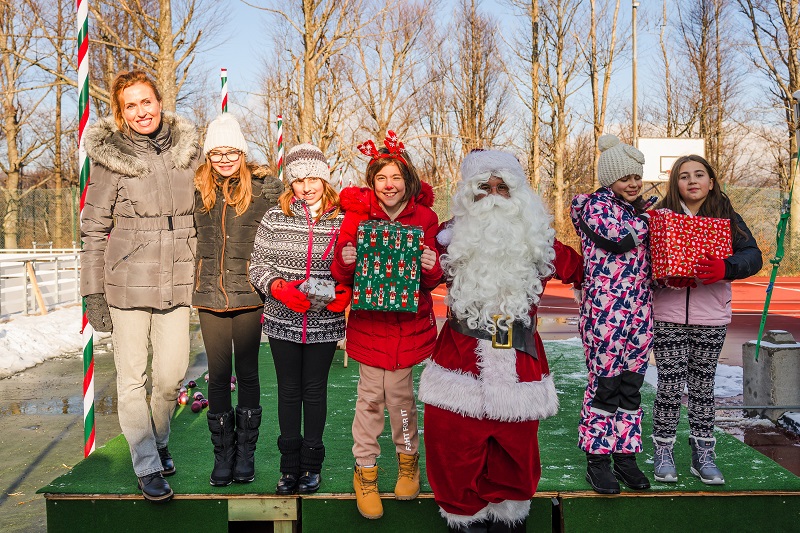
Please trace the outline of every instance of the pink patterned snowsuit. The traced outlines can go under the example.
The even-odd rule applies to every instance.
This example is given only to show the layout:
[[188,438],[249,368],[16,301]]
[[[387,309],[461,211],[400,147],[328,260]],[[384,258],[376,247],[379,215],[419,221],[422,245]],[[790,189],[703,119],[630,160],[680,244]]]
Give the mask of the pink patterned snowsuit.
[[581,241],[584,264],[584,280],[579,323],[589,376],[579,423],[579,448],[593,454],[636,453],[641,451],[641,426],[640,389],[643,382],[653,336],[651,273],[646,216],[638,216],[630,204],[615,197],[610,189],[604,187],[589,195],[578,195],[573,199],[570,215]]

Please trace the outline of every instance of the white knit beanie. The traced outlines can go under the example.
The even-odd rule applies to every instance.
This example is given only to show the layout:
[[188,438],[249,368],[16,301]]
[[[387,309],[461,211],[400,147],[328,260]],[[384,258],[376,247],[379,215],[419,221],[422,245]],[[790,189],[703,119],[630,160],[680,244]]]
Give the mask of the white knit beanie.
[[601,186],[609,186],[623,177],[630,175],[643,176],[644,153],[634,147],[623,143],[614,135],[607,134],[600,137],[598,141],[600,152],[598,167],[598,178]]
[[290,149],[285,159],[286,170],[289,184],[298,179],[303,179],[309,177],[318,177],[330,183],[330,172],[327,160],[321,150],[317,147],[308,143],[297,145]]
[[466,155],[461,165],[461,176],[464,183],[474,186],[486,181],[492,176],[501,177],[512,191],[527,183],[526,175],[519,161],[512,153],[496,150],[474,150]]
[[248,145],[241,131],[239,123],[235,117],[227,112],[220,115],[209,124],[204,143],[204,155],[208,154],[211,150],[222,147],[228,147],[236,149],[246,155],[248,152]]

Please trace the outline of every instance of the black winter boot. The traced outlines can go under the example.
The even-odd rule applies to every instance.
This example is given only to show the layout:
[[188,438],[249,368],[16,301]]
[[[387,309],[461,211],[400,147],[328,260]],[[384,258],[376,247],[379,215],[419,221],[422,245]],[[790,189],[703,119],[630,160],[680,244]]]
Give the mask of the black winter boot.
[[479,521],[470,523],[469,525],[453,526],[448,526],[448,533],[487,533],[491,530],[489,529],[491,522],[487,519]]
[[613,472],[616,478],[621,481],[630,488],[636,490],[642,490],[650,488],[650,482],[643,472],[639,468],[636,462],[635,454],[631,453],[613,453],[614,464],[613,467]]
[[526,518],[520,522],[516,522],[512,524],[508,524],[507,522],[494,519],[491,522],[488,529],[489,533],[525,533],[526,529]]
[[233,481],[240,483],[248,483],[253,481],[255,477],[254,460],[254,455],[259,434],[259,428],[261,423],[262,407],[250,408],[245,408],[238,406],[236,408],[236,426],[237,436],[236,457],[234,466]]
[[280,467],[282,475],[280,480],[276,488],[276,494],[283,495],[287,495],[296,493],[300,471],[300,453],[302,437],[294,437],[286,438],[279,436],[277,442],[278,447],[281,454]]
[[586,478],[587,482],[591,485],[595,492],[602,494],[620,494],[620,487],[611,469],[611,456],[606,454],[593,454],[587,453],[587,460],[588,464]]
[[298,482],[298,493],[303,494],[307,494],[315,492],[319,489],[321,478],[320,474],[323,461],[325,457],[325,445],[314,448],[309,447],[303,444],[300,450],[300,467],[301,475]]
[[210,478],[210,485],[215,486],[226,486],[230,484],[233,478],[233,474],[236,446],[236,436],[234,424],[234,413],[232,409],[224,413],[208,413],[207,417],[212,443],[214,447],[214,466]]

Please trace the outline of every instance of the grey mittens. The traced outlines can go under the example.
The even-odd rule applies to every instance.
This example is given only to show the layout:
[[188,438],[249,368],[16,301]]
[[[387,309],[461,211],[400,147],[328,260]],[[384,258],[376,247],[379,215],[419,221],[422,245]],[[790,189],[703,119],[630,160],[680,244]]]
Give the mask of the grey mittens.
[[113,328],[110,312],[104,293],[97,293],[85,296],[87,319],[95,331],[102,332],[111,332]]
[[285,188],[283,182],[274,177],[269,176],[264,178],[264,182],[262,186],[262,195],[272,207],[277,204],[279,196],[284,192]]

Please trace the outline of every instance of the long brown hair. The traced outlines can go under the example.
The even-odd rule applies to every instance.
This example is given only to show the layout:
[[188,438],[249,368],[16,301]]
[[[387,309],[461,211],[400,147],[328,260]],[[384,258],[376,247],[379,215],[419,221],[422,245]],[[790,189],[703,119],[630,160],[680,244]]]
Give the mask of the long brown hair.
[[158,88],[155,83],[145,72],[137,70],[131,71],[123,71],[119,72],[112,82],[111,93],[112,97],[111,102],[112,111],[117,128],[121,131],[125,129],[126,123],[123,115],[122,92],[127,88],[140,83],[149,86],[152,90],[158,102],[162,103],[162,97]]
[[220,189],[227,204],[234,207],[237,215],[243,214],[248,208],[252,200],[252,173],[255,167],[247,163],[244,155],[242,155],[242,163],[237,173],[227,178],[220,176],[213,168],[210,160],[206,156],[206,162],[199,166],[195,174],[195,185],[201,196],[204,211],[209,212],[216,203],[218,189]]
[[421,190],[421,183],[418,174],[406,151],[402,155],[402,159],[390,156],[389,152],[386,148],[382,148],[378,151],[382,154],[387,154],[387,156],[374,159],[368,164],[365,180],[369,188],[374,190],[375,186],[375,177],[378,172],[390,164],[395,164],[400,171],[404,181],[405,187],[405,194],[401,201],[406,201],[411,198],[417,196]]
[[[323,190],[320,207],[316,220],[319,221],[322,217],[323,213],[332,207],[336,207],[329,214],[325,215],[325,219],[333,219],[340,213],[339,196],[335,189],[325,180],[320,178],[323,184]],[[295,197],[292,187],[289,185],[287,189],[281,194],[278,200],[278,204],[285,215],[290,217],[294,215],[290,207]]]
[[672,166],[669,177],[666,196],[657,204],[656,208],[666,208],[678,213],[685,213],[681,204],[681,198],[678,185],[682,165],[690,161],[700,163],[705,169],[711,180],[712,186],[706,198],[698,211],[696,216],[701,216],[717,218],[725,218],[730,220],[732,234],[743,233],[738,227],[735,212],[729,198],[724,192],[713,168],[707,160],[700,155],[693,154],[679,157]]

